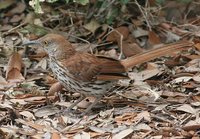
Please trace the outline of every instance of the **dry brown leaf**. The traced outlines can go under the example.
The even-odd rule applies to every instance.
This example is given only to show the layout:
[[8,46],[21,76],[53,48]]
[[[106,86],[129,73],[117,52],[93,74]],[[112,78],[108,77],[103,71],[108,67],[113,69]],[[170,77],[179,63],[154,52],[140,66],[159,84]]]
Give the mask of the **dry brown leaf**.
[[116,30],[114,30],[107,36],[106,41],[115,42],[119,42],[120,40],[121,35],[120,37],[121,34],[123,36],[123,40],[127,39],[129,34],[129,31],[128,27],[122,26],[120,27],[114,29]]
[[60,82],[57,82],[52,85],[51,86],[48,93],[49,96],[54,95],[55,95],[56,92],[58,92],[62,91],[63,86],[62,86]]
[[16,52],[14,52],[10,58],[8,64],[6,72],[6,77],[7,81],[12,82],[20,82],[24,80],[25,80],[21,73],[22,63],[22,59],[20,54]]
[[84,25],[84,29],[85,28],[90,31],[90,32],[95,33],[95,32],[100,26],[100,25],[97,21],[93,19],[94,20],[92,20],[88,23]]
[[14,68],[11,70],[10,71],[7,75],[7,79],[6,77],[7,81],[14,83],[20,82],[24,80],[25,80],[25,79],[20,72],[20,71]]
[[135,55],[139,53],[141,53],[145,51],[145,50],[140,47],[137,43],[129,43],[125,41],[123,41],[122,44],[122,51],[125,56],[128,57]]
[[43,125],[37,124],[30,121],[26,121],[22,119],[16,119],[16,122],[21,123],[21,124],[26,125],[35,129],[38,131],[44,131],[42,130],[46,127]]
[[140,113],[134,118],[135,120],[136,121],[137,121],[141,119],[143,119],[149,122],[151,122],[150,113],[148,111],[144,111]]
[[148,40],[151,45],[161,44],[159,43],[161,43],[160,39],[157,34],[153,31],[149,31],[148,37],[149,35],[149,40]]
[[56,80],[56,79],[50,76],[46,76],[45,81],[46,84],[53,84],[59,81]]
[[93,97],[88,97],[82,101],[78,104],[76,105],[80,108],[87,108],[90,104],[91,106],[91,103],[95,101],[95,98]]
[[200,51],[200,43],[197,43],[194,45],[197,50]]
[[196,59],[200,59],[200,55],[192,54],[191,55],[187,55],[183,56],[191,60]]
[[11,10],[8,12],[12,14],[17,14],[21,13],[25,10],[26,6],[25,3],[19,2],[18,2],[16,6]]
[[8,65],[6,72],[8,72],[5,74],[9,74],[7,73],[11,71],[9,70],[13,70],[11,69],[15,68],[20,71],[21,71],[22,65],[22,59],[20,54],[16,52],[14,52],[11,56],[9,60]]
[[200,124],[195,124],[193,125],[187,125],[181,128],[184,130],[189,131],[193,130],[192,131],[199,129],[200,129]]
[[137,114],[135,113],[124,113],[123,115],[115,117],[115,121],[116,121],[118,125],[124,124],[129,125],[133,124],[134,120],[134,118],[135,118]]
[[[25,98],[27,97],[23,98],[24,101],[32,103],[41,103],[45,101],[46,101],[46,97],[44,96],[35,96],[33,97],[29,97]],[[52,100],[50,99],[55,99],[55,96],[48,96],[48,99]]]
[[23,15],[19,16],[21,15],[14,15],[10,20],[11,23],[16,23],[22,20],[23,19]]
[[58,132],[53,132],[52,135],[51,139],[61,139],[61,137]]

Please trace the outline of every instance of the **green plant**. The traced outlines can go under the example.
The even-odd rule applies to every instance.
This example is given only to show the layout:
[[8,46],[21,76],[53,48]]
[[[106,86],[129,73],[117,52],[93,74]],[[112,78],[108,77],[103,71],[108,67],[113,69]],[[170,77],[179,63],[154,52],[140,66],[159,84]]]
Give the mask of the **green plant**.
[[[34,8],[32,9],[34,9],[36,13],[43,13],[40,3],[42,2],[46,2],[51,3],[57,2],[60,0],[31,0],[29,3],[30,6]],[[88,4],[89,2],[89,0],[65,0],[66,2],[67,3],[72,2],[70,1],[84,5]]]

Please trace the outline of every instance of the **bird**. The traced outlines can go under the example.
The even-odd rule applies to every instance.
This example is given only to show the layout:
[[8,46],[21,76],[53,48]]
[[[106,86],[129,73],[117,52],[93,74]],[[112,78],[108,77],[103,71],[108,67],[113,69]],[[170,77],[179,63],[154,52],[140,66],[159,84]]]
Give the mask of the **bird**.
[[50,67],[52,71],[55,75],[57,79],[68,91],[73,92],[77,92],[81,94],[80,98],[77,101],[67,108],[67,111],[71,111],[74,106],[75,106],[84,99],[89,96],[93,96],[96,100],[81,114],[83,115],[87,114],[91,109],[95,105],[101,100],[116,83],[119,79],[127,79],[129,78],[126,73],[131,68],[138,64],[146,62],[156,58],[160,56],[163,56],[171,52],[179,51],[185,48],[191,47],[194,43],[187,41],[182,41],[159,48],[138,54],[122,60],[119,60],[108,57],[102,56],[98,56],[86,52],[82,52],[76,51],[74,47],[64,36],[57,34],[48,34],[36,40],[27,41],[22,44],[25,45],[36,45],[43,48],[47,53],[49,57],[49,61]]

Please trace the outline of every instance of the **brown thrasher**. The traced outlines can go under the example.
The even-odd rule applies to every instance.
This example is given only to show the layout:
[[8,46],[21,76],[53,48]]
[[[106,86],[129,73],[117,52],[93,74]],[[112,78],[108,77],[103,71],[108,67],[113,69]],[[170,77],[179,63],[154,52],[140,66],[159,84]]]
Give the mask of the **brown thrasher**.
[[24,45],[36,44],[44,48],[44,50],[48,53],[50,61],[50,66],[53,72],[57,77],[58,81],[68,90],[73,92],[77,92],[81,94],[81,97],[73,104],[67,109],[70,110],[75,106],[81,101],[88,96],[94,96],[96,99],[85,111],[83,114],[87,113],[108,91],[119,79],[124,79],[129,77],[124,74],[128,69],[138,64],[146,62],[158,57],[168,54],[175,51],[179,51],[187,47],[190,47],[193,43],[186,41],[179,42],[165,46],[166,47],[159,48],[133,56],[123,60],[116,60],[111,58],[103,57],[99,56],[99,57],[92,54],[81,52],[77,52],[73,46],[62,36],[57,34],[48,34],[37,40],[29,41],[24,43]]

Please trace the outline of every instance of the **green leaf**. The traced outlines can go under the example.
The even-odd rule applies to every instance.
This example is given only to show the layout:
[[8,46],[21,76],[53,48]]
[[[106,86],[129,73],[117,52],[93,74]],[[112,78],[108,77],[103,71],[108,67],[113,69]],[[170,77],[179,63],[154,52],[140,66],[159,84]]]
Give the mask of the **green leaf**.
[[56,2],[57,1],[59,0],[47,0],[47,2],[52,3]]
[[49,31],[43,27],[36,25],[32,24],[28,24],[28,25],[19,31],[22,33],[32,33],[38,36],[42,36],[48,33],[49,33]]
[[164,3],[166,1],[164,0],[156,0],[156,4],[157,3],[160,5]]
[[184,3],[188,3],[192,1],[193,0],[176,0],[179,2]]
[[118,15],[119,17],[119,9],[117,7],[113,7],[109,12],[107,16],[107,22],[108,24],[112,24],[114,20],[114,18],[115,20]]
[[128,3],[130,1],[128,0],[120,0],[121,4],[125,4],[124,5]]
[[80,4],[85,5],[89,3],[89,0],[74,0],[74,2],[76,2]]
[[7,0],[3,1],[0,1],[0,10],[3,9],[4,9],[12,5],[15,1],[13,0]]

